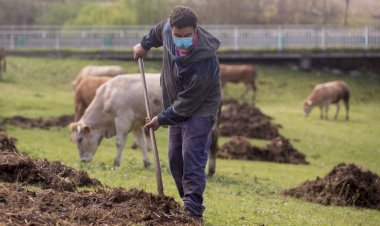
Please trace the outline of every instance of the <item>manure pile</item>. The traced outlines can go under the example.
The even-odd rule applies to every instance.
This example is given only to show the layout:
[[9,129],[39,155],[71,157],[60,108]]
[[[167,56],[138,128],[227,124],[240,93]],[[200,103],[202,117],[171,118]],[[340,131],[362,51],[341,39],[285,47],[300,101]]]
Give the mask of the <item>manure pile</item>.
[[[135,189],[127,190],[120,188],[104,188],[99,181],[88,176],[86,171],[78,171],[72,168],[68,167],[57,161],[51,162],[45,159],[32,159],[20,153],[15,146],[16,139],[7,136],[4,132],[0,132],[0,224],[15,225],[130,225],[138,224],[147,225],[200,225],[186,218],[180,206],[172,197],[161,197]],[[78,191],[78,187],[87,187],[91,189]]]
[[380,177],[372,172],[354,164],[340,163],[330,172],[323,178],[318,177],[313,181],[307,181],[297,187],[286,190],[282,193],[286,195],[303,199],[325,205],[352,206],[375,209],[380,210]]

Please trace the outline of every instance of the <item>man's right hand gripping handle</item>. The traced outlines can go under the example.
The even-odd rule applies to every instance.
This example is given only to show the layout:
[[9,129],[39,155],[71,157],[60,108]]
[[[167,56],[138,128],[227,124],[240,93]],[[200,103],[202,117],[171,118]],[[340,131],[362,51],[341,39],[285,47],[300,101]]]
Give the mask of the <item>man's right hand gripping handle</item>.
[[145,58],[146,54],[147,56],[148,50],[146,50],[142,47],[140,43],[138,44],[136,44],[133,48],[133,55],[135,60],[138,60],[140,58]]

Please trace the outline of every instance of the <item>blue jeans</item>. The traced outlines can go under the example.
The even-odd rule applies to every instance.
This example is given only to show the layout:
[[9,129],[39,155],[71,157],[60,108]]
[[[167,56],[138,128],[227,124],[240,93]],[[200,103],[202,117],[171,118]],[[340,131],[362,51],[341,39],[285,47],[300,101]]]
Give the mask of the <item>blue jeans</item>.
[[203,194],[206,184],[206,179],[205,168],[207,161],[210,142],[210,133],[213,123],[209,117],[191,117],[190,119],[177,125],[169,126],[169,163],[170,169],[180,195],[184,202],[185,208],[189,210],[196,215],[201,216],[205,208],[203,205]]

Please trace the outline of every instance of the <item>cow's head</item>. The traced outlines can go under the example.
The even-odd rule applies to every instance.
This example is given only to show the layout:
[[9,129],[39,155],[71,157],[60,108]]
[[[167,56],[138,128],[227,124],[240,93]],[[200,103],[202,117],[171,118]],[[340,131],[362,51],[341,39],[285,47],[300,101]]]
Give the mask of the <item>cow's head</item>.
[[102,132],[100,129],[94,129],[87,125],[83,125],[83,124],[79,122],[77,123],[72,123],[70,124],[71,134],[71,138],[74,143],[76,143],[77,149],[78,149],[80,158],[82,162],[90,162],[95,154],[100,143],[103,137]]
[[313,107],[313,103],[312,100],[308,100],[304,101],[304,116],[307,117],[311,111]]

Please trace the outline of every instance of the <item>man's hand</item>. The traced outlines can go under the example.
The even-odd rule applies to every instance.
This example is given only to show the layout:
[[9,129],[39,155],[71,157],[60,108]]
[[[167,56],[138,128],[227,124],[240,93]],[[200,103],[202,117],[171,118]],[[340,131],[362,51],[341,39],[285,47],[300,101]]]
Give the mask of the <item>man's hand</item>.
[[149,130],[149,128],[153,128],[154,132],[155,131],[160,127],[160,124],[159,124],[157,116],[153,117],[150,121],[147,121],[144,127],[145,130]]
[[135,60],[136,60],[140,58],[144,58],[147,54],[148,51],[143,48],[140,43],[138,44],[136,44],[133,48],[133,55]]

